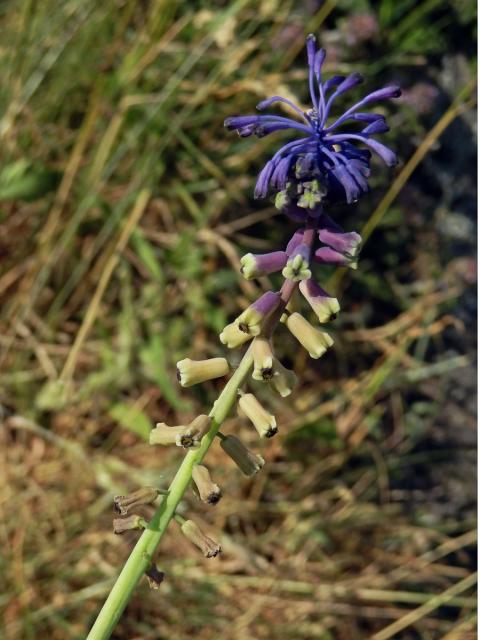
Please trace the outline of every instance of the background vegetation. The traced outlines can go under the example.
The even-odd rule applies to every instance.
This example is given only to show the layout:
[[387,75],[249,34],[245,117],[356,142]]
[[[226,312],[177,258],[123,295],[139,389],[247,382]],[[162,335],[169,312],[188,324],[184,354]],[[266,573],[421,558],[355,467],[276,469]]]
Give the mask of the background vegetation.
[[[270,204],[252,200],[255,175],[277,141],[243,141],[222,130],[225,116],[251,112],[260,99],[279,93],[307,102],[304,36],[313,30],[328,50],[328,73],[365,72],[367,90],[395,80],[404,87],[404,97],[389,109],[390,141],[402,160],[393,174],[376,164],[371,192],[359,204],[330,212],[349,230],[362,231],[367,239],[357,272],[324,272],[344,309],[334,325],[335,348],[319,361],[310,361],[284,333],[276,349],[302,377],[295,395],[272,405],[282,432],[263,451],[268,465],[252,482],[243,478],[216,448],[208,461],[226,497],[215,509],[205,509],[189,494],[185,506],[225,548],[220,560],[203,560],[172,529],[158,558],[168,577],[158,593],[141,583],[114,637],[120,639],[198,638],[209,639],[466,639],[475,637],[474,562],[475,528],[475,374],[473,362],[475,313],[475,3],[465,0],[325,0],[251,0],[176,2],[169,0],[7,0],[1,3],[0,336],[1,498],[2,638],[83,639],[132,543],[111,533],[112,496],[148,483],[166,486],[182,455],[179,450],[152,450],[144,440],[154,422],[189,419],[213,401],[221,382],[183,393],[175,382],[175,360],[223,353],[216,333],[270,283],[242,281],[237,261],[247,250],[265,251],[283,246],[294,229]],[[260,447],[246,426],[233,417],[225,430],[240,429],[247,442]]]

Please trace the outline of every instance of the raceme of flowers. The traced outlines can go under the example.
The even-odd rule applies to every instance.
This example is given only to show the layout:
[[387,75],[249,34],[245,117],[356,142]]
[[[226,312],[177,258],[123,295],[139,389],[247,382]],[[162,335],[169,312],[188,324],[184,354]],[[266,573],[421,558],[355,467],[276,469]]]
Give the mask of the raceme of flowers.
[[[389,86],[369,94],[329,124],[332,106],[338,97],[362,82],[359,73],[322,80],[325,51],[316,47],[314,36],[308,36],[307,43],[310,92],[313,108],[305,113],[287,99],[276,96],[260,103],[259,108],[263,109],[277,102],[285,103],[294,110],[301,121],[278,116],[247,116],[228,118],[226,126],[244,136],[256,135],[260,137],[284,129],[291,129],[301,134],[300,138],[285,145],[267,162],[258,179],[255,194],[263,198],[271,191],[277,191],[277,201],[296,221],[303,221],[303,227],[294,233],[284,249],[262,254],[247,253],[240,259],[240,271],[247,280],[282,272],[284,280],[280,291],[266,291],[223,329],[219,336],[221,343],[230,349],[239,348],[249,342],[251,388],[244,377],[236,389],[238,414],[251,425],[260,438],[271,438],[280,431],[276,418],[254,391],[258,381],[284,398],[291,393],[297,381],[296,374],[288,369],[276,358],[272,335],[280,321],[312,358],[319,359],[334,343],[324,324],[335,319],[340,309],[339,301],[317,282],[314,271],[320,265],[332,265],[356,269],[362,239],[358,233],[346,231],[325,213],[323,205],[334,200],[353,201],[367,191],[370,168],[370,150],[377,154],[390,166],[396,163],[395,153],[372,137],[388,130],[383,114],[364,112],[364,107],[399,95],[399,87]],[[209,415],[202,414],[183,424],[172,426],[161,422],[150,432],[151,445],[173,445],[188,450],[198,450],[207,434],[217,436],[221,447],[246,476],[253,476],[264,467],[264,459],[245,445],[237,435],[221,433],[215,424],[217,407],[224,402],[226,416],[231,406],[222,392]],[[118,517],[114,521],[114,531],[119,534],[132,529],[145,529],[148,525],[137,509],[153,504],[170,492],[146,486],[131,494],[114,498]],[[177,379],[184,388],[229,375],[232,369],[225,356],[205,360],[183,359],[177,363]],[[213,505],[220,500],[222,492],[200,460],[189,471],[195,494],[204,504]],[[221,551],[220,546],[204,533],[196,523],[175,513],[174,517],[184,536],[208,558],[214,557]],[[315,320],[314,324],[292,306],[292,296],[298,290]],[[153,563],[146,572],[150,585],[157,589],[165,575]],[[366,126],[357,133],[338,131],[339,126],[352,121]],[[363,143],[368,149],[357,149],[356,143]]]

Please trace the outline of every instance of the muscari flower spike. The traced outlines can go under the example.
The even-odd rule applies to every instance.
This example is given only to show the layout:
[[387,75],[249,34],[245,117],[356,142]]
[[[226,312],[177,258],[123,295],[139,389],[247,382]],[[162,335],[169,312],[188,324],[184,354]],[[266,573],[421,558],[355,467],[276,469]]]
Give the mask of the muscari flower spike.
[[[331,117],[332,107],[338,98],[361,83],[364,78],[358,73],[353,73],[346,77],[336,75],[324,81],[322,74],[322,68],[326,55],[325,49],[317,48],[315,36],[311,34],[306,41],[309,71],[309,86],[312,108],[305,112],[288,99],[278,96],[274,96],[259,103],[256,109],[263,110],[276,103],[283,103],[294,111],[299,120],[276,115],[253,115],[233,117],[225,119],[225,127],[229,130],[236,130],[241,137],[255,136],[262,137],[280,130],[293,130],[301,136],[281,147],[266,164],[258,176],[255,191],[255,198],[265,198],[271,190],[277,192],[276,205],[296,220],[303,220],[324,201],[352,203],[368,191],[371,152],[375,153],[390,167],[398,162],[395,153],[374,137],[389,130],[383,114],[367,112],[364,108],[381,101],[399,97],[401,92],[397,85],[392,85],[373,91],[335,118]],[[345,123],[362,125],[360,131],[343,129]],[[365,145],[369,149],[358,149],[357,142]]]

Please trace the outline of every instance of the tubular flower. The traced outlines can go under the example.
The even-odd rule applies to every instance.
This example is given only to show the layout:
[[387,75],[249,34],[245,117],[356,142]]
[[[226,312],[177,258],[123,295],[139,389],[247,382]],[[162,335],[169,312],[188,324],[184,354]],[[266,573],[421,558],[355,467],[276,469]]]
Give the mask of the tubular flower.
[[135,515],[131,515],[124,518],[115,518],[113,521],[113,532],[119,535],[124,533],[127,531],[137,529],[142,529],[146,528],[146,522],[141,516]]
[[269,438],[275,435],[278,431],[275,417],[266,410],[260,403],[254,395],[250,393],[241,395],[238,406],[239,406],[239,414],[248,417],[254,426],[261,438]]
[[221,342],[230,348],[234,348],[241,345],[255,336],[260,334],[263,322],[275,311],[280,301],[280,297],[278,293],[268,291],[261,296],[238,316],[233,322],[225,326],[219,336]]
[[185,520],[181,526],[182,533],[184,534],[187,539],[200,549],[205,557],[208,558],[216,557],[221,551],[221,546],[205,534],[195,522],[191,520]]
[[156,499],[160,493],[160,492],[157,488],[148,486],[149,487],[143,487],[132,493],[124,496],[114,496],[114,508],[117,514],[124,516],[128,514],[130,510],[145,505],[152,504]]
[[251,336],[259,335],[261,330],[261,326],[265,319],[277,308],[280,301],[280,297],[278,293],[270,291],[265,293],[240,314],[240,315],[235,321],[241,331]]
[[229,365],[225,358],[218,357],[205,360],[197,361],[187,358],[177,362],[177,378],[182,387],[189,387],[202,382],[224,376],[229,373]]
[[221,441],[220,443],[222,448],[236,464],[245,475],[250,477],[259,472],[263,467],[265,463],[264,459],[259,455],[254,453],[247,448],[236,436],[232,435],[223,436],[222,434],[219,434]]
[[304,348],[308,351],[310,356],[315,359],[320,358],[333,343],[333,340],[328,333],[319,330],[315,328],[300,314],[296,312],[289,316],[286,322],[287,327]]
[[354,232],[345,233],[342,228],[324,213],[321,216],[318,234],[319,240],[325,245],[351,259],[356,259],[361,245],[362,239],[358,233]]
[[204,465],[196,464],[192,471],[192,478],[199,498],[204,502],[212,505],[217,504],[220,499],[222,494],[219,486],[212,481],[208,470]]
[[230,349],[235,348],[243,344],[252,338],[252,335],[241,330],[237,322],[232,322],[224,327],[222,331],[219,335],[220,341],[224,344]]
[[332,297],[317,284],[314,279],[309,279],[301,282],[299,286],[301,292],[317,316],[320,323],[328,322],[330,319],[334,318],[339,311],[340,307],[337,298]]
[[255,254],[249,253],[243,256],[240,261],[242,275],[248,280],[280,271],[286,265],[288,258],[286,252],[280,251],[276,251],[265,254]]
[[258,335],[253,342],[252,351],[254,362],[254,367],[252,375],[253,379],[261,381],[271,380],[274,374],[273,369],[274,357],[270,341],[264,337]]
[[208,415],[202,414],[196,418],[188,425],[170,426],[164,423],[157,423],[155,428],[150,433],[149,440],[151,445],[176,445],[185,449],[198,446],[202,438],[210,427],[211,419]]
[[316,250],[314,254],[314,259],[317,263],[338,266],[344,266],[353,269],[357,269],[358,264],[356,259],[334,250],[330,247],[324,246]]
[[[265,198],[270,190],[278,192],[277,206],[296,219],[304,219],[306,210],[315,209],[321,201],[340,201],[353,202],[368,191],[371,152],[375,153],[390,167],[397,163],[396,154],[374,137],[389,130],[383,115],[363,110],[374,103],[400,96],[400,88],[395,85],[387,86],[368,94],[337,117],[332,117],[332,107],[338,98],[361,83],[364,78],[358,73],[353,73],[348,76],[334,76],[324,81],[322,75],[322,68],[326,55],[325,49],[317,49],[315,37],[311,34],[306,43],[309,72],[309,86],[312,108],[305,112],[288,99],[276,95],[257,104],[257,110],[263,110],[276,103],[285,104],[294,112],[298,119],[274,115],[252,115],[226,118],[224,126],[229,130],[236,130],[241,137],[255,136],[262,137],[279,130],[289,130],[296,133],[298,137],[282,146],[266,164],[258,176],[255,192],[255,198]],[[346,124],[359,124],[362,128],[354,131],[342,128]],[[368,149],[358,149],[357,142],[365,145]]]

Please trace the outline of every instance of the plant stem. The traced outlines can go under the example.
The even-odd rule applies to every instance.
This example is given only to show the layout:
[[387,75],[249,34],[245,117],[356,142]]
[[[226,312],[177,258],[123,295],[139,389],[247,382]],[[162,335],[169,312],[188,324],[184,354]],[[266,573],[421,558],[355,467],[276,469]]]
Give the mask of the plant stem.
[[105,640],[109,638],[129,600],[136,585],[152,562],[154,554],[183,496],[191,481],[193,467],[202,461],[218,431],[236,400],[238,388],[242,385],[252,366],[253,360],[250,347],[244,355],[240,364],[222,391],[209,414],[212,418],[212,424],[210,430],[203,438],[199,447],[188,452],[184,458],[169,488],[169,492],[163,499],[145,530],[137,542],[112,589],[86,640]]

